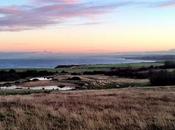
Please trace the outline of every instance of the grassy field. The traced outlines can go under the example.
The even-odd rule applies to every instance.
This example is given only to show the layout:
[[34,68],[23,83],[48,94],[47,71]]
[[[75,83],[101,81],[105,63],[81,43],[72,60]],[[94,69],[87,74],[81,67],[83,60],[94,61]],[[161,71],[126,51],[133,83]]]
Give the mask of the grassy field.
[[126,67],[130,67],[137,68],[142,67],[157,66],[161,66],[165,64],[161,62],[155,62],[153,63],[136,63],[120,64],[103,64],[91,65],[77,66],[70,68],[62,68],[54,69],[59,72],[64,71],[72,73],[79,73],[87,71],[106,71],[111,69],[112,68]]
[[164,87],[164,89],[158,88],[143,89],[129,88],[125,89],[105,90],[77,91],[57,93],[43,94],[37,94],[21,96],[20,95],[12,96],[0,96],[0,130],[175,130],[175,88],[173,87]]
[[[164,63],[140,63],[136,64],[94,65],[74,66],[69,68],[48,69],[46,68],[40,69],[19,69],[11,70],[11,73],[17,74],[27,70],[58,72],[52,74],[52,80],[40,81],[31,81],[26,78],[17,81],[19,82],[13,81],[13,83],[28,89],[0,90],[0,130],[175,130],[175,86],[151,86],[149,78],[150,77],[141,79],[130,77],[122,77],[114,75],[113,76],[109,75],[101,74],[90,75],[86,74],[82,75],[83,72],[92,71],[106,71],[114,68],[131,67],[129,71],[133,72],[143,67],[158,66],[162,66]],[[77,90],[73,91],[43,90],[30,90],[29,87],[44,86],[51,86],[49,85],[74,87]],[[69,73],[59,73],[65,71]],[[143,71],[144,76],[147,72]],[[4,69],[5,71],[9,71],[8,69]],[[165,70],[169,73],[169,69]],[[3,84],[9,82],[1,82]],[[128,73],[128,71],[122,70],[123,71]],[[71,73],[78,73],[75,75]]]
[[[58,69],[50,68],[18,68],[14,69],[16,68],[12,68],[18,72],[22,72],[28,70],[34,70],[41,71],[45,71],[45,70],[49,72],[60,72],[64,71],[72,73],[75,72],[79,73],[77,72],[93,71],[101,71],[110,70],[110,68],[116,67],[114,68],[121,67],[132,67],[136,68],[141,67],[158,66],[160,66],[164,64],[163,62],[155,62],[153,63],[136,63],[120,64],[102,64],[90,65],[86,65],[78,66],[67,68],[56,68]],[[8,71],[10,70],[10,68],[8,69],[0,69],[1,72],[1,70]]]

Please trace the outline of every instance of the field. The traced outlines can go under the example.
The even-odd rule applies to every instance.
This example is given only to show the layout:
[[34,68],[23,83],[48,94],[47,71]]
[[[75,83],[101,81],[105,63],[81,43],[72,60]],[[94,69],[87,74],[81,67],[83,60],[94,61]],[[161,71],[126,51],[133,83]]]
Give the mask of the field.
[[[75,66],[52,69],[25,69],[1,70],[0,95],[0,130],[175,130],[175,88],[174,84],[175,78],[174,63],[167,67],[167,64],[159,63],[140,63],[138,64],[103,65],[93,65]],[[66,88],[70,88],[70,90],[64,91],[60,90]],[[153,74],[154,78],[150,80]],[[5,77],[9,78],[8,81]],[[41,76],[38,79],[37,76]],[[157,82],[159,86],[156,86]]]
[[[120,64],[101,64],[89,65],[85,65],[72,67],[64,68],[64,67],[53,69],[55,68],[12,68],[14,69],[18,72],[22,72],[28,70],[44,71],[55,72],[60,72],[65,71],[71,73],[75,72],[79,73],[77,72],[93,71],[103,71],[111,69],[109,68],[118,67],[116,68],[121,67],[132,67],[136,68],[141,67],[158,66],[164,65],[163,64],[163,62],[155,62],[151,63],[147,62],[149,63],[136,63]],[[4,70],[5,71],[9,71],[11,68],[7,69],[0,69],[0,71]]]
[[3,130],[116,130],[175,130],[175,87],[165,87],[163,88],[149,88],[151,89],[132,88],[104,90],[91,90],[83,91],[61,92],[55,92],[48,94],[35,94],[22,96],[18,95],[14,96],[0,96],[0,129]]
[[[45,92],[48,93],[48,91],[43,91],[44,87],[54,86],[54,88],[59,87],[68,87],[79,90],[86,89],[109,89],[114,88],[137,87],[142,87],[151,86],[150,79],[152,75],[160,75],[156,72],[163,69],[169,71],[170,69],[173,73],[174,68],[164,68],[164,63],[158,62],[154,63],[142,63],[126,64],[92,65],[75,65],[48,69],[46,68],[41,69],[37,68],[33,69],[32,68],[28,69],[7,69],[1,70],[0,81],[0,89],[5,87],[16,86],[17,90],[12,90],[8,91],[2,90],[0,91],[0,95],[17,94],[29,94],[37,92],[37,93],[40,91],[35,91],[31,90],[35,87],[39,87],[42,89],[41,92]],[[46,77],[51,78],[51,80],[41,81],[37,80],[31,81],[30,78],[36,78],[39,77]],[[21,88],[28,90],[21,90]]]
[[128,67],[138,68],[141,67],[157,66],[159,66],[163,65],[163,62],[155,62],[151,63],[136,63],[120,64],[104,64],[90,65],[86,65],[78,66],[67,68],[60,68],[54,69],[58,72],[62,72],[63,71],[71,73],[80,73],[88,71],[106,71],[110,70],[110,68]]

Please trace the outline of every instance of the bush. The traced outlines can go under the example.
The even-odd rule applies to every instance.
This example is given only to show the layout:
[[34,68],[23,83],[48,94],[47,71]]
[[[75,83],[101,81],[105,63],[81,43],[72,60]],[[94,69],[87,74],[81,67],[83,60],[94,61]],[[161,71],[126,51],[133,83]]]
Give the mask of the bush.
[[165,61],[164,66],[166,68],[175,68],[175,61]]
[[151,85],[175,85],[175,71],[171,72],[166,71],[168,70],[163,70],[156,72],[152,72],[152,74],[150,78],[150,81]]
[[21,71],[23,72],[18,72],[12,69],[8,71],[0,71],[0,81],[13,81],[26,78],[29,77],[46,76],[55,74],[53,73],[55,72],[43,71],[31,70]]

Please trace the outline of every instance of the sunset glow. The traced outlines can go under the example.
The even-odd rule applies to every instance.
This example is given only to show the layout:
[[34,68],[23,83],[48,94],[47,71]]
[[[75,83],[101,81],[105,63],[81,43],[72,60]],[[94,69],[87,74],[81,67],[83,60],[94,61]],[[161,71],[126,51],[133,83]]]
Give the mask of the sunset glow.
[[53,52],[76,53],[84,53],[97,52],[101,53],[106,52],[122,52],[145,51],[154,51],[174,49],[175,47],[175,39],[174,35],[175,31],[175,4],[174,0],[109,0],[105,1],[99,0],[6,0],[4,1],[0,1],[0,51],[48,51]]

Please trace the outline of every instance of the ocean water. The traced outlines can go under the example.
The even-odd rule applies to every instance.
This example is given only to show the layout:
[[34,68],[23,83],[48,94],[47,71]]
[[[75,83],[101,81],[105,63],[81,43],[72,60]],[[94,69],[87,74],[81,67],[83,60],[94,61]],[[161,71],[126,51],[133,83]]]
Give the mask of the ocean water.
[[106,55],[108,56],[67,56],[51,57],[33,58],[14,58],[10,59],[10,58],[5,59],[5,57],[4,56],[2,60],[0,56],[0,68],[53,68],[57,66],[58,65],[75,65],[92,64],[113,64],[130,63],[135,63],[148,62],[152,62],[154,61],[142,60],[132,59],[128,59],[117,56],[112,56]]

